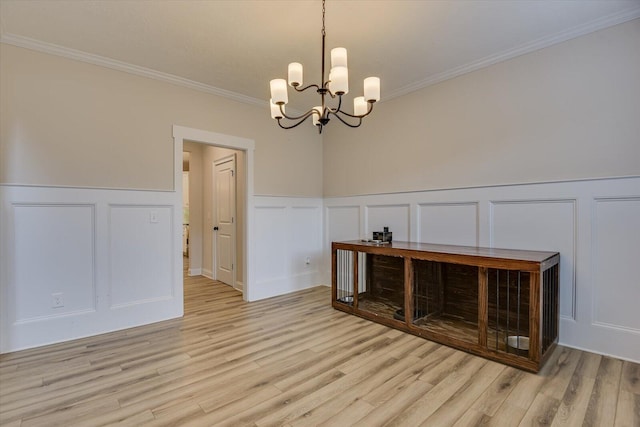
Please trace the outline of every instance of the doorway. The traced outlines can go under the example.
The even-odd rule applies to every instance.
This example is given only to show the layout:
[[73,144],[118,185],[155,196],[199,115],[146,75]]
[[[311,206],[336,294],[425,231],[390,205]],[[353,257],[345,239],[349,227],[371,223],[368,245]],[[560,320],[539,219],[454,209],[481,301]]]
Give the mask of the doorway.
[[243,151],[189,141],[185,141],[183,149],[189,156],[189,217],[189,243],[188,272],[190,276],[202,275],[210,279],[220,281],[242,292],[244,287],[244,277],[243,272],[245,245],[243,241],[246,210],[246,178],[245,155]]
[[[227,172],[228,178],[233,173],[237,187],[236,207],[237,211],[232,220],[235,227],[235,258],[230,269],[236,277],[230,280],[235,288],[241,291],[245,300],[251,301],[252,266],[252,254],[248,244],[252,231],[253,181],[253,166],[254,142],[251,140],[178,126],[173,127],[176,157],[182,160],[182,151],[190,151],[189,179],[190,207],[189,260],[191,264],[189,275],[201,274],[206,276],[215,277],[218,273],[214,267],[214,259],[213,226],[217,226],[217,214],[212,201],[214,192],[213,181],[216,160],[220,160],[231,155],[236,159],[235,172]],[[193,150],[201,150],[205,154],[200,172],[204,176],[206,170],[211,171],[211,180],[202,179],[198,190],[198,162],[194,161]],[[197,203],[192,196],[199,191],[203,192],[201,218],[197,219]],[[182,168],[176,165],[179,169],[175,177],[175,185],[176,193],[182,193]],[[182,194],[176,194],[176,203],[179,195],[180,205],[182,204]],[[228,260],[224,259],[218,264],[223,264]],[[212,196],[204,200],[206,194]]]

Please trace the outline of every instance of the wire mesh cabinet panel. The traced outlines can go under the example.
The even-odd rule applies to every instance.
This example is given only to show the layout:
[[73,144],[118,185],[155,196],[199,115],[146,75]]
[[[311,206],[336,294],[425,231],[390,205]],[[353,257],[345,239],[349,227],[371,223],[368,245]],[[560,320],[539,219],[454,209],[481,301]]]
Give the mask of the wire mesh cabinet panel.
[[354,270],[354,252],[339,249],[333,252],[333,300],[352,307],[354,300]]
[[549,356],[558,341],[559,254],[554,252],[529,251],[398,242],[381,245],[354,241],[332,243],[332,304],[334,308],[347,312],[447,345],[530,371],[537,372]]
[[526,272],[497,269],[488,269],[488,291],[489,295],[488,332],[488,347],[493,350],[528,356],[529,342],[529,312],[530,274]]

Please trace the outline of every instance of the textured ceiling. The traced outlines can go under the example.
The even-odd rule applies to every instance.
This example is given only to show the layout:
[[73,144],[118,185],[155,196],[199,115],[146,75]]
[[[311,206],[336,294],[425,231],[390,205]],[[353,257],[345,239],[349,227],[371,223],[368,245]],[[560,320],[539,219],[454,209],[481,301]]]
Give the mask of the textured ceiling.
[[[78,51],[187,79],[250,101],[266,101],[269,97],[268,80],[278,77],[286,78],[287,64],[294,61],[303,63],[305,70],[305,85],[320,81],[321,1],[254,1],[246,0],[224,1],[136,1],[118,0],[96,1],[40,1],[0,0],[0,29],[3,42],[26,46],[35,45],[65,52]],[[348,48],[351,95],[356,96],[362,93],[362,78],[375,74],[382,79],[382,97],[388,99],[465,72],[640,16],[640,1],[537,0],[531,1],[418,1],[396,0],[363,1],[327,0],[326,13],[327,49],[340,46]],[[308,100],[289,94],[296,108],[295,99]]]

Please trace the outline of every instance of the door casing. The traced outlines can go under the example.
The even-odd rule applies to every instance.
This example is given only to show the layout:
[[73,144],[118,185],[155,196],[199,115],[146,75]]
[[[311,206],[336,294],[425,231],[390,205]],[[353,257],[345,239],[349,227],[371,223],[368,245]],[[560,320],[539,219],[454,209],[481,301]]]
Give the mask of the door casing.
[[[255,301],[254,268],[255,263],[253,247],[249,244],[253,239],[255,234],[254,227],[254,184],[255,144],[254,140],[192,128],[177,125],[173,125],[174,151],[174,191],[175,195],[173,203],[176,212],[180,212],[182,208],[182,154],[184,141],[189,141],[244,151],[245,155],[245,177],[246,183],[245,200],[244,245],[243,280],[244,284],[243,291],[243,299],[247,301]],[[182,254],[181,250],[182,232],[181,221],[176,221],[174,227],[174,240],[176,248],[174,264],[175,274],[175,280],[179,282],[181,291],[183,289],[182,274]]]

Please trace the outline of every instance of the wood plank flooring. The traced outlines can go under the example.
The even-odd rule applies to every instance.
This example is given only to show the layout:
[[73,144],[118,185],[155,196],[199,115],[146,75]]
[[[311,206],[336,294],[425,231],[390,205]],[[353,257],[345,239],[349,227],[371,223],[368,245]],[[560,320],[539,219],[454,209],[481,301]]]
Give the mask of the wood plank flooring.
[[0,356],[0,426],[99,426],[103,425],[150,426],[407,426],[548,425],[640,427],[640,365],[559,346],[540,374],[534,375],[461,352],[331,309],[329,288],[321,287],[248,304],[231,287],[200,277],[185,277],[185,318]]

